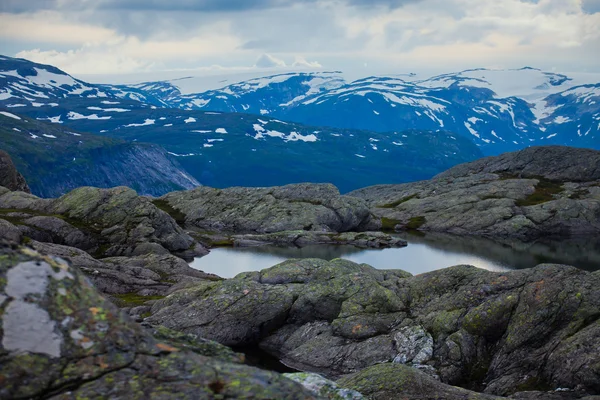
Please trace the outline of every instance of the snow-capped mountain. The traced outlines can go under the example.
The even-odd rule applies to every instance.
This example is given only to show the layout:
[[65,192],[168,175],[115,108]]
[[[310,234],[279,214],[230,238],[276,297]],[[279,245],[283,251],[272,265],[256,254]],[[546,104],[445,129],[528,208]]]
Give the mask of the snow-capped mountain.
[[[530,68],[514,70],[475,69],[423,79],[412,76],[370,77],[346,83],[341,73],[283,74],[245,81],[219,89],[196,94],[176,95],[173,89],[168,98],[162,98],[172,107],[229,112],[251,112],[313,125],[357,129],[366,129],[384,132],[407,129],[448,130],[470,138],[488,154],[518,149],[532,145],[555,144],[595,147],[600,147],[599,129],[596,123],[600,117],[595,84],[584,84],[566,76]],[[177,81],[171,81],[168,85],[177,86]],[[573,124],[566,123],[582,120]]]
[[[203,184],[218,187],[235,186],[267,186],[306,181],[335,183],[343,192],[378,183],[398,183],[428,178],[454,165],[481,157],[482,153],[469,139],[444,131],[405,130],[384,133],[367,130],[355,130],[331,127],[314,127],[283,121],[260,113],[260,107],[278,108],[281,103],[260,102],[259,94],[271,91],[273,95],[269,101],[285,101],[291,104],[301,103],[306,99],[336,90],[343,84],[336,73],[315,75],[297,74],[255,80],[235,86],[237,95],[230,94],[231,99],[246,99],[259,107],[259,115],[180,109],[179,105],[189,101],[172,83],[163,82],[126,86],[94,85],[77,80],[54,68],[21,60],[2,58],[0,64],[0,112],[13,115],[20,114],[65,131],[86,132],[132,142],[147,142],[160,145],[169,152],[169,157],[181,165],[190,176]],[[48,148],[61,149],[58,145],[66,138],[72,139],[68,133],[40,135],[29,129],[17,128],[21,131],[5,130],[11,142],[25,144],[18,149],[28,149],[33,163],[37,152],[46,152]],[[288,91],[284,86],[291,80],[296,88]],[[27,151],[22,150],[22,159],[27,159]],[[87,141],[80,138],[83,146]]]

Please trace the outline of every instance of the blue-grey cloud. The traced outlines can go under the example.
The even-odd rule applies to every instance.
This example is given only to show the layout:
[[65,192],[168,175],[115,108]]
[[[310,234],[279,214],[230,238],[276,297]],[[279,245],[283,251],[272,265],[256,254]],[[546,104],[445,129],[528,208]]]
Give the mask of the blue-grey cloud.
[[584,0],[582,6],[583,10],[587,13],[591,14],[600,12],[600,0]]
[[[242,12],[250,10],[259,10],[292,7],[293,5],[331,2],[331,0],[179,0],[175,1],[155,0],[97,0],[92,3],[79,0],[60,1],[56,0],[3,0],[0,4],[0,12],[13,13],[19,13],[43,10],[69,10],[76,11],[80,10],[129,11],[151,11],[174,12],[180,11],[193,12]],[[367,7],[380,6],[391,8],[397,8],[410,3],[418,2],[423,0],[341,0],[347,4],[353,6]]]

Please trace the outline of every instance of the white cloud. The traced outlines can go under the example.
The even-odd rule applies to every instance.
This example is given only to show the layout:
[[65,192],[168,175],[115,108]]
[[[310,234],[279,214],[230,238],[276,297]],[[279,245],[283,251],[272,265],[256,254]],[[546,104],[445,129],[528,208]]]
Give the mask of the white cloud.
[[296,56],[294,63],[293,62],[292,67],[301,68],[322,68],[322,65],[317,61],[307,61],[304,57],[298,56]]
[[261,68],[269,68],[282,67],[286,67],[286,63],[282,60],[275,57],[269,54],[262,54],[257,60],[255,64],[256,67]]

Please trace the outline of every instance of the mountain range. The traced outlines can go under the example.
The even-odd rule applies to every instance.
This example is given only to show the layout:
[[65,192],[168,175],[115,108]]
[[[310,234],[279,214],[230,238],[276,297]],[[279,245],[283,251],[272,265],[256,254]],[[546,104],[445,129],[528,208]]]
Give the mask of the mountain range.
[[[94,140],[120,140],[136,148],[143,143],[152,143],[166,149],[167,157],[177,166],[182,166],[180,173],[202,184],[217,187],[240,186],[268,186],[307,181],[335,183],[343,192],[378,183],[403,182],[426,179],[454,165],[481,157],[482,153],[470,140],[446,131],[408,130],[383,133],[375,131],[311,126],[283,121],[269,116],[182,109],[168,104],[167,99],[172,93],[167,83],[130,86],[93,85],[76,79],[54,67],[37,64],[25,60],[2,57],[0,61],[0,108],[5,118],[1,122],[14,124],[18,117],[37,122],[36,129],[61,129],[65,132],[92,133]],[[10,136],[10,149],[8,139],[3,139],[3,149],[15,154],[15,163],[32,185],[33,193],[47,195],[34,182],[42,180],[42,172],[32,166],[37,152],[46,153],[49,159],[61,153],[47,143],[72,139],[74,135],[50,133],[45,136],[8,124],[2,134]],[[182,183],[169,179],[156,190],[149,190],[145,185],[141,193],[157,194]],[[87,158],[80,154],[76,159],[86,158],[92,165],[97,153],[88,153]],[[97,186],[110,186],[110,180],[103,184],[93,183]],[[41,128],[42,123],[51,127]]]
[[[66,160],[85,159],[91,165],[106,158],[98,155],[106,143],[133,151],[153,149],[155,158],[161,153],[158,170],[169,171],[164,177],[154,176],[148,183],[136,186],[141,193],[153,195],[199,183],[216,187],[241,186],[267,186],[306,181],[334,183],[344,192],[379,183],[398,183],[426,179],[457,164],[494,154],[535,145],[559,144],[600,149],[600,84],[585,84],[569,76],[527,68],[516,70],[471,70],[424,79],[411,75],[373,77],[347,82],[341,72],[287,73],[244,81],[218,89],[197,93],[190,92],[194,78],[125,85],[91,84],[75,78],[55,67],[0,55],[0,104],[3,148],[11,153],[36,194],[54,196],[76,184],[73,180],[44,192],[35,182],[42,182],[44,173],[34,161],[42,154],[57,161],[63,145],[56,146],[56,141],[65,141],[64,147],[72,149],[73,135],[48,133],[46,137],[14,126],[16,119],[5,114],[35,123],[37,131],[54,130],[65,132],[89,133],[84,141],[97,150],[64,157],[60,169]],[[95,186],[113,186],[124,182],[124,175],[113,174],[110,168],[104,170],[104,184],[94,181]],[[110,153],[131,163],[138,159]],[[114,180],[105,176],[122,176]]]

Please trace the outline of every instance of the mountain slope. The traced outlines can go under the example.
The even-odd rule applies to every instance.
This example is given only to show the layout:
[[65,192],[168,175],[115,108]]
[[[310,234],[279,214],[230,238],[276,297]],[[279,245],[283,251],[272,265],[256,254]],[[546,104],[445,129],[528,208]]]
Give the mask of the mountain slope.
[[[343,191],[378,183],[394,183],[426,179],[454,165],[481,157],[482,153],[470,140],[450,133],[413,130],[380,133],[371,131],[307,126],[282,121],[266,117],[234,113],[220,113],[157,107],[180,98],[177,91],[167,84],[143,84],[130,88],[79,83],[87,88],[89,95],[78,96],[40,80],[42,66],[35,64],[32,68],[39,74],[33,77],[25,73],[17,78],[18,71],[9,76],[20,81],[1,88],[8,97],[0,102],[10,112],[18,112],[39,120],[48,121],[63,127],[131,141],[149,142],[161,145],[200,183],[216,187],[239,186],[268,186],[309,181],[334,183]],[[324,74],[318,78],[304,74],[292,74],[284,80],[296,80],[302,90],[288,92],[286,99],[295,99],[324,93],[340,84],[337,74]],[[242,88],[251,97],[265,88],[265,81],[256,80]],[[0,59],[0,71],[7,69]],[[267,107],[270,103],[263,102],[258,107]],[[15,83],[21,92],[12,89]],[[30,96],[45,96],[38,99]]]
[[63,128],[63,126],[44,122],[0,110],[0,148],[10,154],[18,169],[25,177],[33,193],[43,197],[55,197],[79,186],[94,186],[99,187],[128,186],[143,194],[159,195],[170,191],[192,188],[200,184],[191,177],[175,162],[170,159],[164,149],[152,144],[130,143],[118,139],[108,138]]

